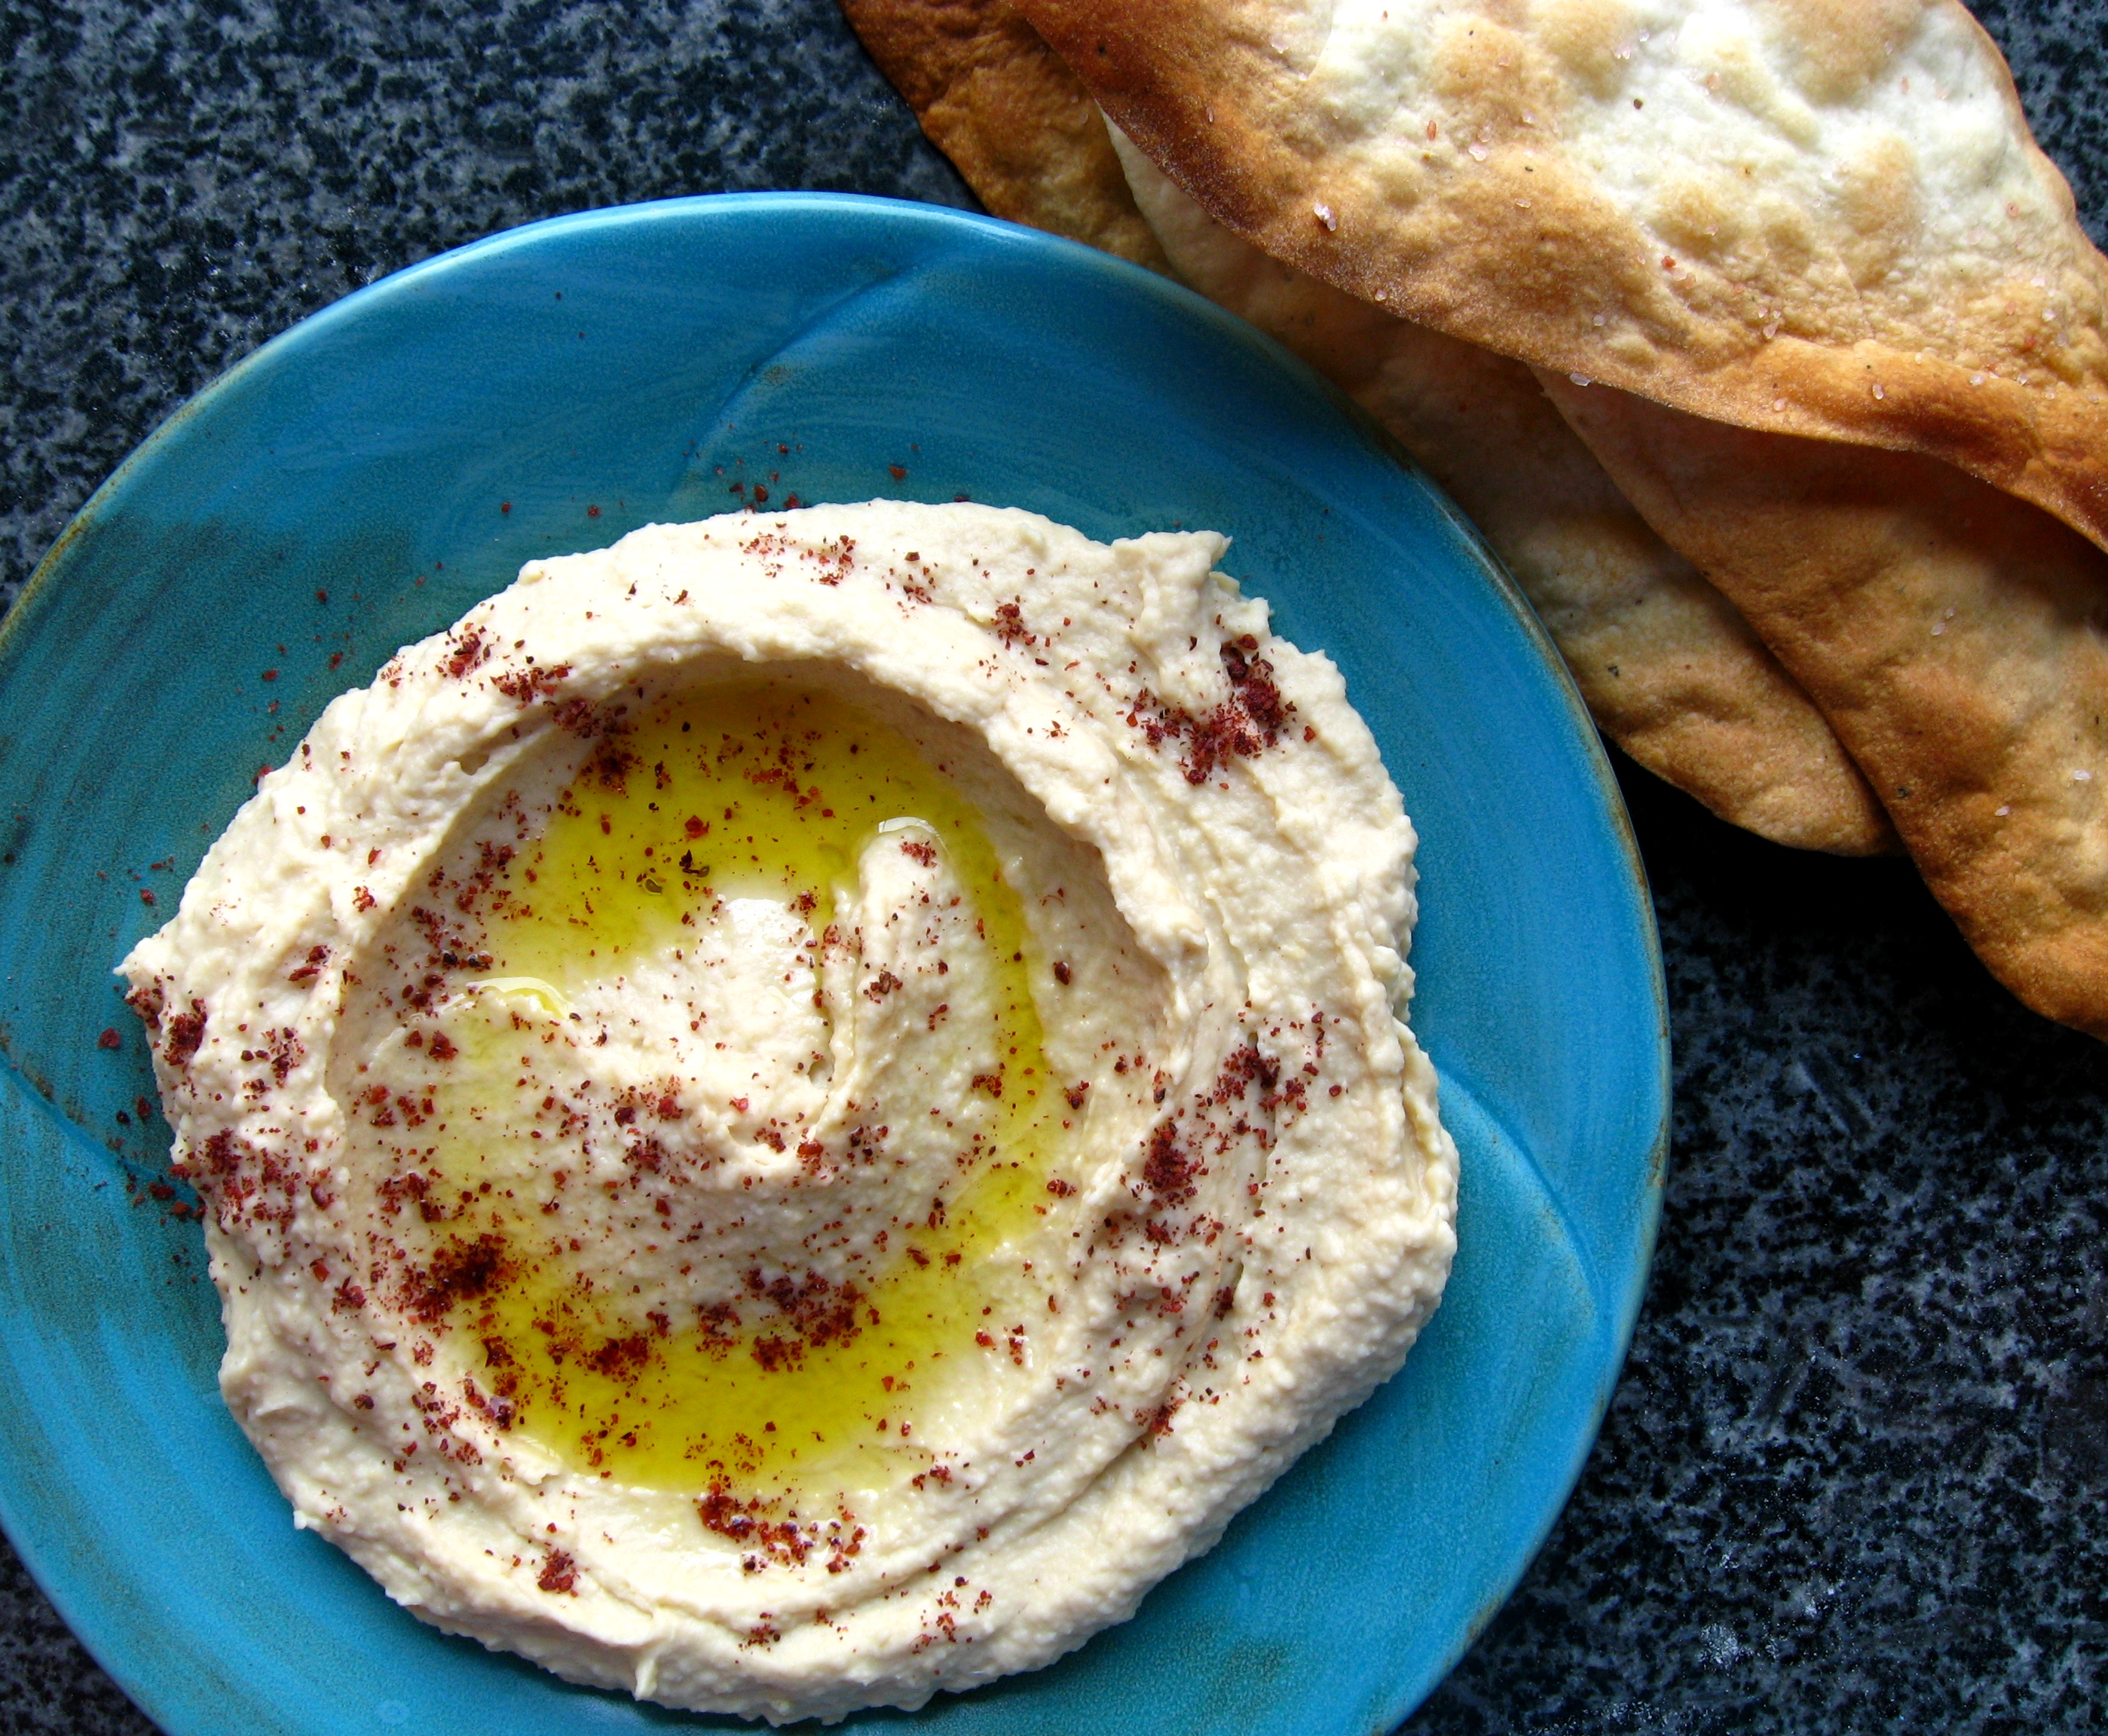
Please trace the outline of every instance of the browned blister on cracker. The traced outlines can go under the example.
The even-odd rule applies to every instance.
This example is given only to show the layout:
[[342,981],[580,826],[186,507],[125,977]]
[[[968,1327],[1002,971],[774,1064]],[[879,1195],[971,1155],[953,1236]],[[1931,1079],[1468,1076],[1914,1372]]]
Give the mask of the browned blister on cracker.
[[1633,758],[1729,820],[1784,843],[1850,855],[1894,848],[1887,818],[1820,715],[1724,598],[1651,531],[1553,411],[1526,367],[1392,317],[1264,258],[1215,223],[1141,159],[1122,178],[1102,119],[1081,82],[1004,0],[845,0],[845,11],[930,133],[994,214],[1097,244],[1163,268],[1165,256],[1187,281],[1284,342],[1357,398],[1457,500],[1515,573],[1567,659],[1593,716]]
[[1134,207],[1098,108],[1081,84],[1021,16],[1003,0],[841,0],[842,11],[885,74],[908,102],[929,137],[949,158],[991,213],[1008,220],[1058,233],[1160,271],[1165,264],[1155,241]]
[[1601,380],[1718,421],[1935,455],[2037,503],[2106,544],[2108,525],[2108,266],[2079,227],[2068,187],[2033,143],[2002,58],[1957,0],[1020,0],[1020,8],[1083,78],[1113,119],[1212,214],[1275,259],[1449,334],[1563,374]]
[[1726,818],[1782,843],[1840,853],[1868,854],[1896,848],[1887,817],[1823,718],[1725,597],[1651,530],[1558,414],[1528,367],[1390,316],[1267,257],[1221,227],[1116,134],[1137,204],[1179,274],[1201,292],[1275,336],[1354,398],[1453,496],[1508,566],[1559,646],[1596,721],[1633,758]]
[[2108,1038],[2108,555],[2046,514],[1933,459],[1734,428],[1683,414],[1618,391],[1552,377],[1547,382],[1563,411],[1657,529],[1711,573],[1817,703],[1884,800],[1926,881],[1993,973],[2038,1012]]

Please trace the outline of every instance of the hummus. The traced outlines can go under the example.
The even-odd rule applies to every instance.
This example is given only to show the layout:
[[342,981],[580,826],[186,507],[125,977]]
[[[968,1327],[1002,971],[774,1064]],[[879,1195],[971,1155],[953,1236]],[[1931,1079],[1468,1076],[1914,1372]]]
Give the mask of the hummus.
[[779,1721],[899,1705],[1045,1663],[1118,1620],[1397,1367],[1438,1298],[1453,1253],[1456,1155],[1436,1117],[1435,1073],[1405,1026],[1414,834],[1334,667],[1269,635],[1267,608],[1213,569],[1227,545],[1215,534],[1153,534],[1105,546],[1025,512],[879,502],[642,528],[606,551],[547,560],[332,704],[207,855],[173,920],[120,967],[151,1035],[179,1171],[199,1189],[227,1335],[223,1392],[295,1510],[426,1621],[641,1698]]

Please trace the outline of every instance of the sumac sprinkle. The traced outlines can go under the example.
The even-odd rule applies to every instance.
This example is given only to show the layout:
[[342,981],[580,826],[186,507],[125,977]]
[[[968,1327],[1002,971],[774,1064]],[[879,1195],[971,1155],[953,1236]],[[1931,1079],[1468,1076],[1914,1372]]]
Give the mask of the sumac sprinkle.
[[510,1268],[509,1250],[502,1237],[487,1232],[470,1242],[456,1238],[435,1253],[428,1271],[411,1284],[406,1302],[412,1315],[427,1324],[436,1323],[457,1302],[484,1295],[505,1280]]
[[1178,1204],[1192,1198],[1195,1192],[1195,1179],[1200,1168],[1195,1158],[1181,1147],[1173,1122],[1168,1119],[1159,1123],[1151,1135],[1143,1168],[1143,1181],[1161,1203]]
[[195,1056],[203,1041],[207,1019],[206,1006],[201,1000],[192,998],[188,1012],[177,1014],[167,1021],[167,1035],[163,1049],[164,1059],[171,1066],[184,1066]]
[[453,642],[453,651],[442,665],[445,675],[454,679],[462,679],[489,659],[490,652],[480,626],[471,625],[463,631],[459,639]]

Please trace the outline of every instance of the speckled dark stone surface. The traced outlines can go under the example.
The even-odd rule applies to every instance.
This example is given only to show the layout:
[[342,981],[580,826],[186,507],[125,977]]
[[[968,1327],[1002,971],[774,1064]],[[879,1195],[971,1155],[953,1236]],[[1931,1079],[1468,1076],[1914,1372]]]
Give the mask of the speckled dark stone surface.
[[[1452,1679],[1407,1727],[1417,1736],[1572,1733],[2081,1732],[2108,1726],[2108,1050],[2026,1014],[1987,979],[1906,866],[1795,857],[1724,828],[1637,771],[1625,779],[1661,917],[1677,1052],[1675,1145],[1659,1257],[1627,1374],[1574,1501],[1520,1589]],[[0,4],[0,317],[8,371],[0,417],[0,602],[5,602],[96,483],[177,404],[262,340],[372,277],[500,227],[559,212],[682,192],[829,187],[969,203],[824,0],[713,4],[26,5]],[[2011,56],[2039,137],[2073,179],[2093,234],[2108,237],[2108,7],[2012,0],[1979,11]],[[85,1657],[12,1559],[0,1550],[0,1730],[141,1736],[151,1729]]]

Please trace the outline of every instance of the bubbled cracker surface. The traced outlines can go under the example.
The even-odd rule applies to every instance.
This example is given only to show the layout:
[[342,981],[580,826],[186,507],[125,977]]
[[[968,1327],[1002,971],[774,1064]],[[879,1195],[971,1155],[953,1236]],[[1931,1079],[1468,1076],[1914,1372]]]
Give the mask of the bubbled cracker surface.
[[1547,0],[1538,4],[1205,0],[1027,0],[1022,9],[1091,85],[1110,115],[1216,216],[1272,254],[1349,290],[1486,347],[1726,421],[1935,453],[2047,507],[2099,540],[2108,534],[2108,494],[2093,458],[2108,439],[2108,275],[2076,219],[2064,180],[2034,146],[2001,57],[1955,0]]

